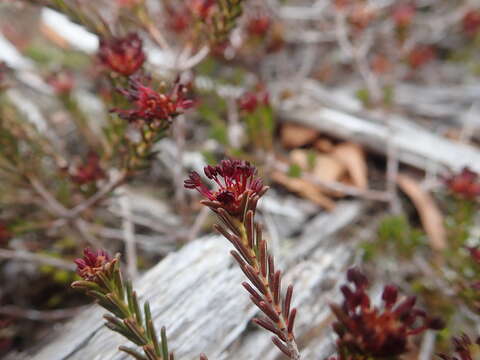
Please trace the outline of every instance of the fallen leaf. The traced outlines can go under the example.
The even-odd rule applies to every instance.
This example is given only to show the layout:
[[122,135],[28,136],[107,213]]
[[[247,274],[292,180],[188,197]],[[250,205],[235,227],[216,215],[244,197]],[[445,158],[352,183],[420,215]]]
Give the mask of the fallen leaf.
[[365,154],[363,150],[359,145],[352,143],[343,143],[338,145],[333,149],[332,154],[340,163],[344,165],[354,185],[362,190],[366,190],[368,187],[368,171],[366,161]]
[[[328,154],[323,154],[310,150],[297,149],[290,152],[290,162],[299,165],[303,171],[310,173],[314,178],[322,182],[327,183],[338,182],[346,172],[346,167],[337,159],[333,156]],[[343,194],[325,188],[318,185],[314,185],[316,186],[325,193],[334,196],[343,196]]]
[[334,201],[322,193],[317,186],[303,179],[299,178],[290,177],[279,171],[273,171],[271,175],[272,179],[279,184],[284,186],[291,191],[296,193],[303,197],[308,199],[327,210],[333,210],[336,205]]
[[287,123],[282,126],[281,133],[281,140],[283,144],[286,148],[297,148],[311,143],[318,137],[319,133],[315,130],[311,128],[296,124],[292,123]]
[[418,212],[424,229],[429,239],[432,249],[440,251],[446,248],[446,233],[443,216],[433,198],[429,193],[422,189],[418,182],[406,175],[399,174],[397,177],[397,182],[402,191],[411,199]]

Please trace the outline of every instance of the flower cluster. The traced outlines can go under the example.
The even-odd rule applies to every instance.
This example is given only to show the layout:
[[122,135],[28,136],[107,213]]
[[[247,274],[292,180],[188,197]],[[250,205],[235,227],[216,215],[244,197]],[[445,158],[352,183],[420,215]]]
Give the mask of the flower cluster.
[[142,48],[142,41],[138,35],[134,33],[132,33],[122,38],[100,39],[99,58],[104,65],[113,71],[121,74],[125,76],[129,76],[136,72],[143,64],[146,58]]
[[453,193],[462,197],[469,199],[473,199],[479,195],[480,195],[480,180],[477,173],[471,170],[467,167],[464,167],[460,173],[451,175],[444,180],[449,190]]
[[79,258],[74,261],[77,266],[77,274],[83,279],[87,281],[96,281],[99,274],[105,271],[107,266],[112,264],[115,260],[104,250],[100,250],[94,251],[89,248],[85,248],[83,258]]
[[443,322],[437,318],[431,318],[423,311],[415,308],[415,297],[408,297],[399,302],[397,288],[391,285],[385,286],[382,296],[383,304],[383,309],[372,306],[370,298],[366,291],[368,287],[368,280],[365,275],[353,267],[347,271],[347,280],[354,285],[353,290],[348,284],[341,287],[344,298],[342,305],[332,304],[331,307],[337,319],[333,327],[338,336],[337,345],[339,360],[352,359],[357,359],[400,356],[408,351],[407,343],[410,336],[418,334],[428,329],[433,329],[437,330],[443,328]]
[[263,237],[261,227],[254,219],[256,206],[259,199],[268,189],[256,175],[256,168],[245,161],[235,160],[222,160],[218,166],[205,166],[204,171],[206,177],[216,183],[219,188],[215,191],[210,190],[202,181],[198,173],[192,172],[185,182],[185,187],[189,189],[197,189],[206,199],[201,202],[212,209],[221,220],[221,224],[217,224],[213,227],[235,247],[231,254],[245,275],[251,282],[241,283],[250,295],[250,299],[265,316],[252,320],[258,325],[275,335],[272,340],[276,347],[291,359],[298,360],[300,356],[294,334],[294,326],[297,309],[291,307],[293,288],[292,284],[288,286],[286,292],[282,294],[281,280],[282,276],[281,271],[276,269],[273,256],[269,254],[267,242]]
[[87,157],[86,163],[80,165],[75,168],[73,172],[70,176],[72,181],[80,185],[89,184],[101,179],[105,178],[105,173],[100,165],[100,160],[98,155],[94,152],[90,152]]
[[169,122],[173,118],[179,114],[184,110],[193,106],[193,101],[185,98],[186,89],[185,85],[177,83],[169,94],[160,93],[148,86],[138,79],[130,79],[128,89],[120,89],[120,91],[128,100],[134,104],[135,108],[128,110],[122,110],[114,109],[121,117],[131,122],[137,122],[141,120],[147,121],[149,124]]
[[[102,250],[94,251],[86,248],[82,259],[76,259],[77,271],[83,280],[73,282],[71,287],[83,290],[88,295],[94,298],[98,304],[111,313],[104,315],[107,328],[120,334],[142,349],[144,354],[139,353],[136,349],[120,345],[119,349],[137,359],[162,360],[174,359],[173,353],[169,352],[168,347],[165,327],[162,327],[160,339],[154,327],[149,303],[145,302],[142,313],[137,294],[132,288],[131,282],[124,282],[119,263],[119,254],[114,258],[110,257],[106,251]],[[207,360],[206,356],[202,354],[199,359]]]
[[454,351],[458,354],[458,357],[445,354],[438,354],[439,357],[444,360],[471,360],[476,359],[480,352],[480,337],[475,340],[473,343],[467,334],[463,334],[459,337],[453,337],[452,342],[454,347]]
[[247,92],[240,97],[238,101],[239,108],[247,113],[252,113],[260,106],[269,106],[269,94],[265,91],[259,91],[257,92]]
[[[203,195],[207,200],[203,203],[215,211],[220,208],[224,209],[230,215],[234,217],[244,214],[249,199],[259,198],[267,191],[267,187],[263,185],[262,180],[256,176],[256,168],[246,161],[236,160],[222,160],[219,165],[213,166],[206,166],[204,169],[205,176],[216,183],[219,188],[214,191],[210,190],[205,184],[198,173],[194,171],[190,173],[189,177],[184,183],[185,188],[190,189],[195,189]],[[253,205],[252,201],[249,205]]]

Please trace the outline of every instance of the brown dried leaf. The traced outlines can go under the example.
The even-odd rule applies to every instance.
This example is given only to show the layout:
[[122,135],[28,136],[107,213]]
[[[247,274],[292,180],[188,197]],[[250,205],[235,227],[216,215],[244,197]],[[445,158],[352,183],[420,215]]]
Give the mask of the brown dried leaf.
[[345,166],[352,181],[355,186],[365,191],[368,187],[368,171],[366,161],[365,154],[363,150],[358,144],[350,143],[342,143],[334,148],[332,154],[339,162]]
[[[290,152],[290,158],[291,162],[301,167],[303,171],[310,173],[315,179],[325,183],[338,182],[346,172],[346,167],[337,159],[331,155],[326,154],[312,153],[306,150],[297,149]],[[343,194],[326,189],[320,186],[316,185],[323,192],[333,196],[342,196]],[[313,159],[308,160],[311,154],[314,155]],[[308,163],[312,160],[313,160],[313,163]]]
[[318,137],[319,133],[315,130],[311,128],[296,124],[292,123],[287,123],[282,126],[281,132],[281,140],[283,145],[287,148],[295,148],[303,146],[311,143]]
[[322,193],[317,186],[303,179],[290,177],[279,171],[274,171],[271,176],[274,181],[284,186],[291,191],[296,193],[310,200],[316,204],[328,210],[332,210],[335,206],[335,202],[331,199],[323,194]]
[[406,175],[399,174],[397,177],[397,183],[402,190],[412,201],[419,214],[424,229],[429,239],[432,249],[440,251],[446,248],[446,233],[443,216],[431,195],[423,189],[421,187],[418,182]]

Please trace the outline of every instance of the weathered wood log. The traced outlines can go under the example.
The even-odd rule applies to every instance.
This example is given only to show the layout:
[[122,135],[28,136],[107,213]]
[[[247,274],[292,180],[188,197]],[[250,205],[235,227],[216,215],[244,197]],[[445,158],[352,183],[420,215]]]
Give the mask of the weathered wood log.
[[384,114],[383,117],[389,117],[390,129],[384,119],[376,119],[361,110],[361,105],[354,99],[345,94],[329,92],[313,80],[307,80],[303,85],[297,96],[293,97],[290,101],[283,102],[279,113],[284,120],[298,122],[339,138],[357,142],[372,150],[385,154],[387,150],[387,145],[391,143],[395,146],[398,158],[402,162],[421,169],[459,170],[466,165],[476,171],[480,171],[480,152],[472,146],[454,142],[432,132],[409,120],[393,114]]
[[[282,354],[271,344],[269,334],[264,331],[247,326],[256,312],[240,283],[245,280],[243,275],[229,255],[230,247],[225,239],[217,237],[210,237],[194,241],[175,253],[169,255],[134,284],[142,302],[147,299],[151,302],[153,317],[157,327],[166,325],[171,347],[179,359],[196,359],[201,352],[205,352],[211,359],[280,359]],[[328,354],[330,347],[326,345],[331,341],[326,328],[331,316],[327,304],[338,297],[338,282],[343,280],[345,268],[350,264],[354,247],[352,243],[338,235],[345,226],[355,224],[365,209],[365,203],[352,201],[341,203],[332,213],[318,214],[305,236],[309,236],[308,246],[304,246],[303,241],[290,250],[280,252],[279,256],[284,257],[285,283],[293,282],[295,287],[293,306],[299,306],[297,333],[298,339],[306,354]],[[119,345],[129,345],[122,337],[106,329],[102,324],[103,309],[93,306],[55,332],[52,343],[47,344],[32,356],[10,356],[10,360],[16,359],[42,360],[129,359],[117,350]]]

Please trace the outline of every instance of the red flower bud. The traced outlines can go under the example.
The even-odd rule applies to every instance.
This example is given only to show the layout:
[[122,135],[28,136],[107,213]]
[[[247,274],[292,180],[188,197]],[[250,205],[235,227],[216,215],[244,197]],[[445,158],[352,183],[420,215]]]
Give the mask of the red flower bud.
[[120,92],[126,96],[133,104],[136,108],[129,110],[122,110],[114,109],[121,117],[133,122],[144,120],[148,122],[161,121],[170,121],[184,110],[193,106],[193,101],[184,98],[186,91],[186,86],[177,83],[169,94],[160,93],[145,85],[139,79],[130,79],[129,89],[120,89]]
[[74,261],[77,266],[77,272],[84,280],[91,281],[96,281],[98,274],[104,270],[105,265],[109,263],[113,260],[109,254],[104,250],[100,250],[94,251],[89,248],[85,248],[83,258],[76,259]]
[[455,194],[468,199],[473,199],[480,195],[480,182],[478,176],[478,174],[472,171],[468,167],[464,167],[460,173],[452,175],[444,179],[445,183],[450,191]]
[[102,63],[111,70],[126,76],[129,76],[136,72],[143,64],[146,58],[142,48],[142,41],[138,35],[134,33],[132,33],[123,38],[101,39],[100,44],[99,52],[98,56]]
[[208,201],[216,203],[216,208],[223,208],[232,216],[237,216],[243,213],[242,204],[242,200],[245,195],[252,196],[261,196],[266,190],[261,179],[256,177],[256,168],[245,161],[237,160],[222,160],[218,166],[206,166],[204,169],[205,176],[216,183],[218,188],[215,192],[211,190],[202,182],[200,175],[196,172],[191,172],[189,178],[185,180],[184,185],[186,189],[195,189],[203,195]]

